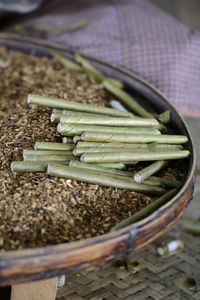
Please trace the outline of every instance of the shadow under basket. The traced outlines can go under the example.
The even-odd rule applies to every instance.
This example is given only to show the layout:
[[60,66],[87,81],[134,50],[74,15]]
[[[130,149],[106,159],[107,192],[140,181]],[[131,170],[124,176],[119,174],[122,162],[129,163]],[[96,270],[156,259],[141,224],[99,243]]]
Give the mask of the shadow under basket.
[[[40,248],[14,251],[8,251],[0,254],[0,286],[3,286],[23,282],[43,279],[80,271],[84,269],[103,264],[116,258],[122,256],[127,255],[131,252],[141,248],[161,235],[177,222],[187,207],[192,198],[195,181],[196,155],[192,138],[187,126],[182,118],[176,110],[165,98],[158,90],[142,79],[135,74],[117,66],[86,55],[83,56],[89,61],[105,75],[120,80],[125,83],[127,91],[140,101],[144,107],[151,111],[158,113],[168,109],[171,111],[171,120],[169,127],[171,133],[186,135],[189,138],[186,147],[191,153],[190,157],[185,160],[185,182],[182,187],[178,192],[171,200],[147,217],[123,229],[100,236],[79,241]],[[36,39],[19,37],[2,33],[0,35],[0,46],[4,46],[11,49],[40,56],[46,56],[51,57],[48,51],[49,48],[59,51],[68,57],[73,59],[74,51],[62,45]]]

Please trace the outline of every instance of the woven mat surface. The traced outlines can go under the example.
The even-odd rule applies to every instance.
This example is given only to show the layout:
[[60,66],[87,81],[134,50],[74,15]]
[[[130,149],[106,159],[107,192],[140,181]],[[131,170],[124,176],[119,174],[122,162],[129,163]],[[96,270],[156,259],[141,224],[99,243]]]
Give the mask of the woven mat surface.
[[[140,262],[140,271],[134,274],[116,267],[115,263],[105,265],[105,266],[88,270],[74,275],[67,276],[65,286],[57,291],[57,300],[117,300],[121,299],[126,300],[138,300],[149,299],[158,300],[162,299],[171,300],[189,300],[191,299],[200,300],[200,237],[183,232],[180,225],[181,219],[175,226],[155,241],[149,245],[132,254],[129,258],[133,258]],[[200,171],[198,168],[197,173],[196,187],[193,200],[184,215],[188,217],[200,218]],[[184,241],[184,248],[170,256],[164,256],[160,257],[157,253],[157,247],[176,239]],[[200,151],[199,133],[200,123],[200,119],[188,118],[186,120],[194,137],[196,143],[197,155]],[[176,286],[173,284],[173,280],[182,277],[192,277],[197,281],[198,291],[194,292],[184,285]],[[200,157],[198,154],[198,166],[200,166]]]
[[[154,300],[165,299],[173,300],[182,299],[200,299],[200,291],[194,292],[189,289],[185,286],[175,286],[172,280],[182,277],[191,277],[200,282],[200,238],[188,234],[181,231],[180,226],[176,225],[173,229],[168,232],[151,244],[131,255],[140,263],[140,272],[133,274],[119,268],[114,264],[108,264],[103,267],[91,269],[77,274],[66,277],[66,283],[64,287],[58,290],[57,299],[62,300],[79,300],[83,299],[98,300],[119,300],[117,299],[131,300],[156,299]],[[180,239],[184,242],[184,246],[183,250],[179,251],[174,255],[162,257],[158,256],[156,249],[160,244],[168,242],[175,239]]]

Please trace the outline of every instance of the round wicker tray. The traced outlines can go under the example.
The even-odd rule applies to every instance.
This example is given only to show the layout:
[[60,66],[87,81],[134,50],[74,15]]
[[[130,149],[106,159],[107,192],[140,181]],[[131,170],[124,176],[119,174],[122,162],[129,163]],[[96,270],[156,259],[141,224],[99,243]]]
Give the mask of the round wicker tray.
[[[153,213],[144,219],[119,231],[110,233],[94,238],[86,239],[81,241],[41,248],[19,251],[13,251],[0,254],[0,285],[6,285],[15,283],[42,279],[75,272],[94,266],[103,264],[117,257],[128,254],[132,251],[140,248],[154,240],[175,224],[183,213],[192,198],[194,187],[195,178],[196,158],[193,141],[187,126],[182,118],[175,109],[164,97],[161,93],[148,83],[140,78],[136,75],[116,66],[88,56],[84,56],[96,67],[107,76],[122,80],[126,85],[128,90],[136,99],[139,98],[142,104],[148,108],[152,108],[158,113],[167,109],[172,112],[172,118],[170,126],[171,131],[188,136],[189,141],[186,146],[191,151],[191,155],[186,161],[185,169],[186,175],[186,180],[184,185],[174,197],[169,202]],[[50,56],[48,53],[48,48],[52,48],[60,51],[70,58],[73,57],[74,50],[68,49],[64,46],[36,39],[22,38],[5,34],[0,34],[0,45],[27,53]]]

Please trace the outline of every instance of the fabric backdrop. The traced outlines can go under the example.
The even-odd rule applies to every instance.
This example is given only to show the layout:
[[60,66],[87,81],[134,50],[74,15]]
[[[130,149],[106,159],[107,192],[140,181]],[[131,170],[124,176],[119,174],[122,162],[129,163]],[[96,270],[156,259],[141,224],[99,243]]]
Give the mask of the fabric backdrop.
[[[41,9],[20,23],[26,28],[30,35],[50,39],[74,47],[80,51],[106,60],[120,65],[136,73],[158,88],[174,105],[181,113],[187,115],[200,116],[200,32],[192,29],[168,15],[147,0],[76,0],[72,1],[58,0],[53,1],[46,1]],[[56,35],[52,34],[52,30],[46,31],[38,29],[38,25],[69,26],[77,22],[88,18],[91,19],[91,23],[84,27],[70,32],[65,32]]]

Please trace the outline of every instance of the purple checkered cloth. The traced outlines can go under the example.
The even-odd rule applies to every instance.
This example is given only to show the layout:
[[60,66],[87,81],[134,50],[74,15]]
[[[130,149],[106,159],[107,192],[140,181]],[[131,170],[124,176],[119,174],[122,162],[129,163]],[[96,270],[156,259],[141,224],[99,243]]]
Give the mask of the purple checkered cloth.
[[[57,26],[70,25],[87,18],[92,19],[91,23],[85,27],[76,30],[72,32],[66,32],[52,37],[51,33],[45,33],[47,38],[72,46],[81,52],[89,54],[120,65],[137,74],[148,81],[160,90],[177,109],[183,114],[187,115],[200,116],[200,33],[179,22],[146,0],[78,0],[70,1],[59,0],[55,1],[51,1],[48,6],[32,18],[22,24],[28,28],[34,28],[34,24],[53,25]],[[37,36],[41,34],[36,30],[32,33]]]

